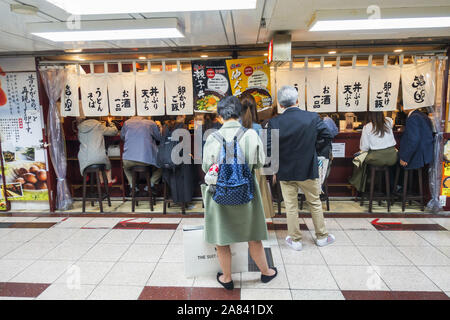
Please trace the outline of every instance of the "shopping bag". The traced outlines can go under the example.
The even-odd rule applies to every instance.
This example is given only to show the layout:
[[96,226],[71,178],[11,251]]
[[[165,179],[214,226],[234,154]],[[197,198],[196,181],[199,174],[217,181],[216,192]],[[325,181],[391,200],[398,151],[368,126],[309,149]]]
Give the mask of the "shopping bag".
[[[206,275],[215,275],[221,271],[215,246],[206,242],[204,239],[204,226],[183,226],[183,233],[184,257],[185,275],[187,278]],[[232,272],[247,272],[249,263],[248,254],[248,246],[246,242],[239,243],[231,244],[232,264]]]

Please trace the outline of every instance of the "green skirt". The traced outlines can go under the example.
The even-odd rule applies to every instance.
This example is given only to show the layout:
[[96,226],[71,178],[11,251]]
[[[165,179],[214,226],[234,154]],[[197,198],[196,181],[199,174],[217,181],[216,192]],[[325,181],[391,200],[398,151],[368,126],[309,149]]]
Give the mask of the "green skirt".
[[378,150],[370,150],[367,155],[363,163],[360,167],[354,167],[352,176],[349,181],[359,192],[365,190],[365,186],[367,177],[367,165],[382,166],[391,166],[395,165],[398,159],[397,151],[395,147],[389,147],[389,148]]

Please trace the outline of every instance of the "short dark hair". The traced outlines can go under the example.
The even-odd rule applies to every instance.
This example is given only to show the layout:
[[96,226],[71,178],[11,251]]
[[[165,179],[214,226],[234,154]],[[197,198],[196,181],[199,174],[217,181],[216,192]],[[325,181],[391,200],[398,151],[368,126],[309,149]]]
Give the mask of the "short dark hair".
[[232,118],[235,119],[239,119],[239,118],[241,114],[242,106],[238,98],[234,96],[226,96],[218,102],[217,108],[217,112],[224,120],[228,120]]

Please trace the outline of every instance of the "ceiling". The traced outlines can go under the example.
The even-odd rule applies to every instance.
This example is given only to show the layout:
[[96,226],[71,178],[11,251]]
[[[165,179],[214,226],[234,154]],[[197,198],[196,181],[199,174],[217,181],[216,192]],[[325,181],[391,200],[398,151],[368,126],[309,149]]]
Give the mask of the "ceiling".
[[[311,43],[326,43],[338,46],[343,41],[368,41],[386,39],[401,40],[418,38],[432,40],[438,39],[443,43],[450,43],[450,28],[386,30],[347,32],[308,32],[308,25],[316,10],[363,9],[374,3],[379,5],[383,15],[383,9],[390,8],[421,7],[425,5],[423,1],[401,0],[258,0],[256,10],[250,10],[166,13],[148,13],[113,15],[96,15],[82,16],[80,20],[133,19],[147,19],[157,17],[177,17],[185,27],[185,37],[176,39],[115,41],[73,42],[56,43],[31,35],[26,31],[27,23],[40,22],[64,22],[70,17],[68,13],[44,0],[0,0],[0,55],[23,53],[56,52],[69,49],[100,50],[130,50],[137,48],[152,50],[174,50],[185,48],[204,48],[241,46],[263,48],[276,31],[291,31],[293,41],[299,45]],[[19,3],[36,6],[40,11],[34,16],[17,14],[10,11],[10,5]],[[450,6],[450,0],[426,0],[426,7]],[[265,26],[260,23],[265,19]]]

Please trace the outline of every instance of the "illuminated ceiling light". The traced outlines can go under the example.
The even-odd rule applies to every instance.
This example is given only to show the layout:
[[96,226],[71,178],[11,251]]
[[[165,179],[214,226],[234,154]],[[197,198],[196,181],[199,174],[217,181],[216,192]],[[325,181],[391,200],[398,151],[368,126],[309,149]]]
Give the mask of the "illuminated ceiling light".
[[257,0],[194,0],[196,1],[178,0],[150,1],[134,0],[121,1],[101,0],[46,0],[49,2],[72,14],[78,15],[101,14],[115,14],[138,13],[173,12],[196,11],[210,11],[229,10],[256,9]]
[[10,7],[11,12],[13,12],[17,14],[30,15],[35,15],[38,13],[39,9],[36,7],[31,5],[23,4],[11,4]]
[[84,61],[87,59],[77,56],[72,57],[76,60],[83,61]]
[[71,53],[78,53],[82,52],[82,49],[67,49],[63,51],[66,51],[64,52]]
[[28,24],[28,31],[33,35],[38,36],[56,42],[87,41],[127,40],[134,39],[180,38],[184,37],[182,29],[176,18],[154,18],[156,19],[136,20],[113,20],[91,21],[81,21],[81,29],[68,29],[66,23],[53,22],[45,23],[32,23]]
[[202,57],[200,58],[207,58],[209,56],[205,54],[200,56]]
[[406,29],[441,28],[450,27],[450,7],[439,7],[435,8],[431,7],[421,8],[382,8],[382,10],[378,7],[379,12],[376,14],[372,11],[368,11],[360,9],[350,10],[326,10],[316,11],[310,24],[309,31],[340,31],[363,30],[400,29]]
[[147,59],[146,58],[145,56],[141,56],[139,57],[138,58],[138,59],[143,60]]
[[268,56],[268,53],[264,53],[264,56]]
[[328,54],[336,54],[336,51],[329,51]]
[[403,52],[403,49],[395,49],[394,52],[397,53]]

